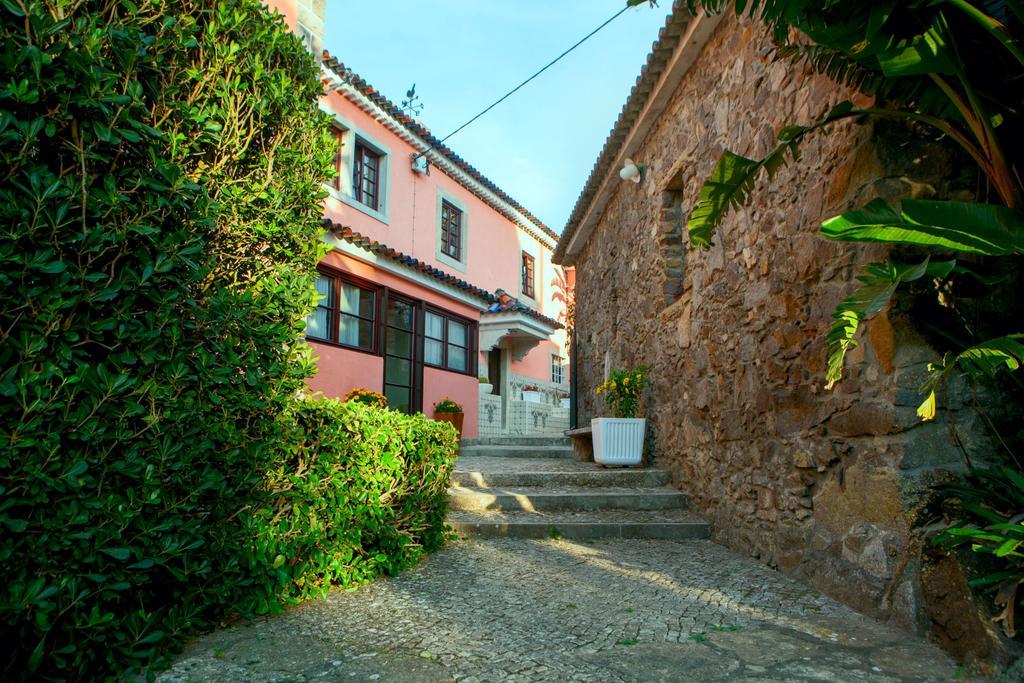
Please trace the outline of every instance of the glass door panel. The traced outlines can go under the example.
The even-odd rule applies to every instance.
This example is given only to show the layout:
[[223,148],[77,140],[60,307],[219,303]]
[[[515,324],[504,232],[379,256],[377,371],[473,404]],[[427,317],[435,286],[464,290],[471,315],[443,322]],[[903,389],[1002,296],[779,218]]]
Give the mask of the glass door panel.
[[414,303],[392,298],[387,303],[385,317],[384,391],[390,408],[407,413],[417,412],[419,408],[415,403],[415,388],[420,383],[415,360],[416,317]]

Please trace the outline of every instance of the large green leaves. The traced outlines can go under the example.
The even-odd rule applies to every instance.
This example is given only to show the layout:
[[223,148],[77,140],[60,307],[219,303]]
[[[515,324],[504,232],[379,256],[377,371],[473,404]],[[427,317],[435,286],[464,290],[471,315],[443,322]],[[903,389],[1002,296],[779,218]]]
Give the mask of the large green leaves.
[[854,337],[862,321],[882,310],[889,302],[900,284],[917,280],[929,274],[934,277],[947,275],[954,268],[955,262],[931,262],[927,259],[917,264],[898,264],[890,262],[868,264],[857,278],[862,284],[841,302],[833,314],[833,323],[826,340],[828,355],[828,368],[826,376],[826,389],[830,389],[841,379],[846,353],[857,344]]
[[922,419],[929,420],[935,418],[936,406],[936,392],[954,370],[958,369],[973,378],[992,378],[1001,373],[1018,371],[1024,363],[1024,334],[1018,333],[987,340],[956,354],[948,353],[940,362],[929,365],[930,376],[921,389],[926,397],[918,410],[918,414]]
[[824,222],[821,229],[826,236],[835,240],[897,243],[948,249],[983,255],[1007,255],[1024,251],[1024,216],[1022,212],[991,204],[945,201],[903,200],[899,211],[883,199],[877,199],[862,208],[848,212]]

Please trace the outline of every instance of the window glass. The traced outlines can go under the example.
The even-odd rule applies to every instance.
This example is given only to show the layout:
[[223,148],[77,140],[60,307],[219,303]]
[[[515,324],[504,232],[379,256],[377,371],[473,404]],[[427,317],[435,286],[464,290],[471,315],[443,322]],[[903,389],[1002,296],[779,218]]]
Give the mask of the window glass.
[[387,342],[386,346],[388,354],[408,358],[412,358],[413,340],[411,332],[395,329],[389,329],[387,336]]
[[388,405],[389,409],[396,410],[406,413],[410,413],[410,389],[406,387],[402,387],[386,384],[384,393],[388,401]]
[[318,306],[307,318],[307,335],[319,339],[329,339],[329,334],[330,313],[327,309]]
[[413,330],[413,306],[407,303],[398,301],[392,301],[388,308],[388,317],[387,324],[394,327],[405,330]]
[[448,368],[462,372],[467,371],[467,358],[466,349],[457,346],[449,345],[448,350]]
[[385,382],[407,386],[412,384],[412,360],[405,360],[395,357],[389,357],[386,364]]
[[441,316],[427,311],[425,317],[425,335],[430,338],[440,340],[444,340],[444,325],[445,319]]
[[562,384],[564,381],[564,359],[559,356],[552,356],[551,369],[551,380],[553,383]]
[[441,248],[443,253],[457,260],[461,260],[462,211],[447,201],[443,199],[441,215]]
[[319,296],[317,308],[307,317],[307,335],[315,338],[329,340],[331,336],[330,328],[334,279],[318,274],[314,282],[316,290]]
[[325,340],[366,350],[373,351],[375,346],[376,293],[372,290],[368,290],[328,275],[318,274],[315,280],[315,288],[319,295],[318,307],[307,319],[307,336]]
[[374,293],[347,283],[341,283],[341,304],[340,308],[342,312],[363,317],[372,317],[373,301]]
[[424,362],[433,365],[443,365],[443,342],[428,338],[424,342]]
[[468,346],[467,341],[467,334],[466,325],[450,320],[448,322],[448,343],[464,347]]
[[522,252],[522,283],[521,287],[523,295],[533,298],[535,295],[535,260],[532,255]]
[[356,142],[355,153],[353,180],[353,195],[358,201],[375,210],[379,208],[379,177],[380,155],[371,150],[363,144]]

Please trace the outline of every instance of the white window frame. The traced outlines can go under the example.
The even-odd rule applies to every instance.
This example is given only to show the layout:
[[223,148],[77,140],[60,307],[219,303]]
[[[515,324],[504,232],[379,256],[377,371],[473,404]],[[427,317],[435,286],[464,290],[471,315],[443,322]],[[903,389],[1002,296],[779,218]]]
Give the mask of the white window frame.
[[[331,112],[334,117],[334,129],[341,137],[343,147],[342,153],[340,190],[328,182],[325,186],[330,196],[385,224],[389,224],[390,187],[392,154],[390,148],[340,116]],[[374,209],[357,200],[352,194],[353,173],[355,160],[355,149],[357,141],[380,156],[378,176],[378,209]]]
[[[439,187],[436,193],[436,214],[435,257],[441,262],[461,272],[465,273],[467,269],[468,257],[468,247],[469,213],[467,205],[457,197]],[[442,251],[442,204],[446,201],[462,212],[460,227],[460,248],[461,260],[458,260]]]
[[[565,384],[565,368],[566,370],[565,358],[558,354],[552,353],[551,356],[551,382],[555,384],[561,385]],[[559,377],[556,381],[555,377],[556,359],[560,362],[557,363]]]

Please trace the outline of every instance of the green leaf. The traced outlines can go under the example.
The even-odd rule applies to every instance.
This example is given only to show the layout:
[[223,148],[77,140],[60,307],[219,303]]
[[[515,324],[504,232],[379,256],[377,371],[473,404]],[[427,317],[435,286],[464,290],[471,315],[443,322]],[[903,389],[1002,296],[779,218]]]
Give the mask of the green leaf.
[[841,379],[846,352],[857,345],[854,337],[862,321],[880,311],[886,306],[901,283],[917,280],[929,273],[930,265],[932,272],[949,272],[953,262],[942,262],[932,264],[926,259],[919,264],[871,263],[864,268],[857,279],[862,282],[835,310],[831,329],[826,339],[828,354],[828,368],[826,376],[826,390],[831,388]]
[[121,561],[129,559],[130,555],[130,550],[127,548],[105,548],[100,551],[116,559]]
[[947,354],[940,362],[929,365],[930,374],[921,389],[928,397],[918,410],[918,415],[925,420],[933,419],[935,415],[935,392],[945,381],[952,372],[958,369],[973,378],[992,378],[1003,372],[1016,372],[1024,363],[1024,332],[991,339],[966,349],[958,354]]
[[955,72],[951,58],[950,49],[945,38],[944,23],[937,17],[931,27],[924,33],[899,43],[893,47],[878,54],[878,62],[884,74],[889,77],[897,77],[926,75],[931,73],[950,74]]
[[788,149],[795,158],[797,151],[795,139],[778,145],[773,152],[761,160],[753,160],[726,150],[719,160],[709,180],[705,182],[700,192],[698,203],[692,211],[687,225],[691,246],[708,249],[712,246],[711,237],[724,219],[730,209],[738,207],[746,202],[759,174],[764,170],[771,177],[785,162]]
[[827,220],[821,227],[822,232],[831,239],[842,241],[885,242],[951,249],[982,255],[1007,255],[1024,251],[1024,215],[1019,211],[996,205],[964,202],[911,200],[903,200],[900,212],[883,199],[876,199],[864,207]]

